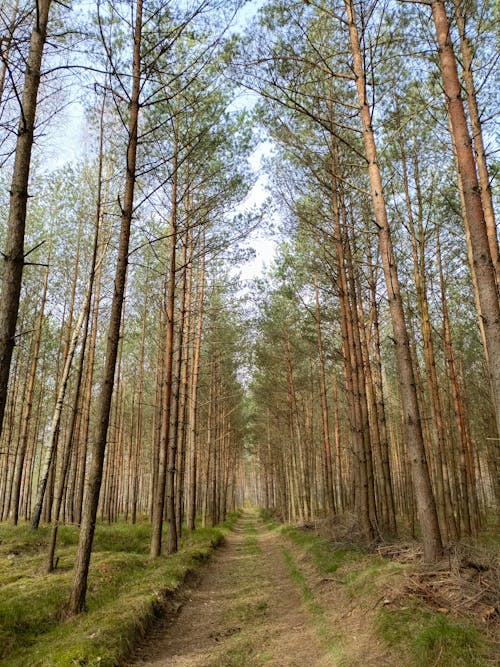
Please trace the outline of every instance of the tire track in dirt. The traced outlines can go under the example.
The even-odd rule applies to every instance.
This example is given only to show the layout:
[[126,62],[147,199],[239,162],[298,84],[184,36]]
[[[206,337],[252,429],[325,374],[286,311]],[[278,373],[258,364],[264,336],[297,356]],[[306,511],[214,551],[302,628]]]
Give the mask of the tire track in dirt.
[[199,585],[184,592],[184,604],[173,620],[168,619],[155,628],[135,653],[132,664],[138,667],[254,667],[268,665],[274,667],[327,667],[337,664],[319,640],[310,614],[305,606],[300,592],[287,570],[280,538],[274,531],[255,529],[256,515],[245,514],[201,574]]

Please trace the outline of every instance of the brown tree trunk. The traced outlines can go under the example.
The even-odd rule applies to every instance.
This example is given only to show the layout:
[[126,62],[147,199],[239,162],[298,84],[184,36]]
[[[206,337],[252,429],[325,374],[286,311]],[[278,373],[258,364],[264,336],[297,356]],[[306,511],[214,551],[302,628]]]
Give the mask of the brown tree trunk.
[[460,388],[453,344],[451,336],[451,330],[446,293],[445,282],[441,257],[441,248],[439,236],[437,234],[436,247],[436,257],[440,283],[442,312],[443,312],[443,333],[446,363],[448,368],[450,384],[452,389],[453,407],[458,434],[460,458],[461,505],[463,522],[467,534],[471,535],[475,533],[478,527],[476,521],[477,513],[477,499],[475,479],[474,461],[472,453],[472,449],[465,411]]
[[51,470],[55,473],[56,454],[64,404],[70,376],[71,369],[85,315],[87,308],[87,303],[91,296],[88,287],[85,297],[83,306],[80,312],[70,339],[69,346],[64,363],[63,370],[58,389],[56,402],[48,435],[45,441],[46,452],[46,456],[41,475],[37,497],[31,521],[31,529],[34,530],[38,529],[45,495]]
[[23,271],[25,261],[24,242],[28,194],[28,187],[38,92],[41,75],[41,66],[46,37],[51,0],[37,0],[37,9],[35,13],[35,24],[31,34],[21,106],[21,112],[16,145],[14,167],[10,191],[10,200],[7,233],[3,255],[4,263],[0,301],[0,433],[2,427],[6,403],[12,354],[14,347]]
[[429,476],[420,418],[413,367],[410,354],[409,342],[397,271],[380,172],[377,159],[377,153],[366,87],[364,68],[355,16],[353,0],[345,0],[347,13],[351,48],[361,122],[371,188],[372,199],[392,322],[401,395],[405,420],[406,439],[423,540],[425,559],[431,561],[439,559],[442,554],[442,545],[435,503]]
[[495,273],[493,265],[486,224],[481,198],[481,191],[477,176],[472,144],[467,125],[456,62],[451,41],[450,28],[443,0],[432,0],[431,5],[436,32],[443,85],[457,156],[457,160],[462,183],[464,201],[470,234],[473,258],[485,335],[496,420],[497,430],[500,434],[500,307]]
[[152,528],[151,557],[155,558],[160,556],[161,552],[163,515],[166,501],[168,531],[167,536],[167,549],[169,554],[177,551],[177,540],[175,520],[175,473],[176,443],[171,436],[171,418],[174,344],[174,317],[177,233],[178,175],[178,117],[174,121],[173,173],[172,182],[172,201],[169,260],[166,333],[164,359],[165,367],[163,382],[162,415],[158,483],[153,511]]
[[92,445],[92,454],[78,547],[76,555],[73,585],[68,605],[70,616],[84,611],[88,575],[99,497],[114,381],[121,323],[121,317],[125,291],[129,249],[130,231],[133,212],[134,192],[136,177],[136,162],[138,138],[139,103],[141,78],[142,0],[137,0],[134,39],[132,74],[132,91],[130,96],[125,191],[122,208],[121,225],[114,289],[108,333],[105,365],[99,398],[96,430]]
[[463,78],[467,94],[467,103],[479,180],[481,197],[488,237],[488,241],[498,287],[500,288],[500,258],[491,188],[483,139],[481,122],[476,97],[476,92],[473,75],[472,56],[470,45],[466,34],[465,17],[464,12],[465,4],[464,0],[453,0],[457,26],[460,38],[460,46],[462,58]]
[[441,519],[441,529],[454,540],[457,536],[457,529],[450,492],[449,477],[449,472],[446,460],[447,443],[441,397],[438,380],[427,293],[427,279],[425,267],[425,255],[423,221],[423,215],[417,154],[414,161],[414,175],[418,204],[418,239],[416,230],[410,194],[406,153],[400,127],[399,135],[404,186],[407,211],[407,219],[412,249],[413,264],[418,310],[423,341],[424,359],[428,391],[432,417],[432,432],[435,445],[432,449],[435,458],[436,466],[435,486],[439,512]]
[[[17,525],[19,514],[19,505],[22,475],[28,443],[29,431],[33,402],[35,383],[39,358],[43,323],[48,284],[49,270],[49,266],[47,266],[44,283],[42,299],[37,324],[35,338],[32,353],[32,360],[24,402],[20,436],[20,441],[15,464],[12,492],[11,509],[12,521],[13,525]],[[50,249],[48,255],[48,265],[50,265]]]
[[322,339],[321,324],[321,316],[317,278],[315,274],[314,279],[315,294],[317,339],[319,363],[319,372],[323,437],[324,450],[326,495],[327,503],[327,511],[334,513],[336,509],[332,476],[332,449],[331,445],[328,406],[325,375],[325,368]]
[[189,478],[187,524],[188,530],[195,530],[195,524],[197,501],[197,469],[198,455],[196,445],[198,382],[200,362],[201,344],[203,325],[203,315],[205,280],[205,237],[202,231],[201,266],[198,281],[199,285],[198,308],[198,316],[196,328],[190,385],[189,422]]

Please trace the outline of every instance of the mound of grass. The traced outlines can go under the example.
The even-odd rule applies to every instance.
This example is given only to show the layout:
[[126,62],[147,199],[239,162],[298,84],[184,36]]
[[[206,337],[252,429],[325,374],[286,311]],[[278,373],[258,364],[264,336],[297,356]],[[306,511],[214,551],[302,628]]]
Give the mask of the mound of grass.
[[265,525],[268,530],[274,530],[280,527],[280,520],[276,513],[272,510],[264,508],[259,508],[259,518]]
[[414,667],[480,667],[486,664],[483,657],[484,642],[477,630],[469,626],[452,621],[442,613],[415,605],[396,610],[379,610],[376,622],[379,636],[388,644],[405,652],[408,665]]
[[309,553],[319,571],[324,574],[330,574],[335,572],[344,565],[362,560],[365,554],[360,548],[353,547],[345,548],[337,548],[327,539],[317,534],[298,529],[291,527],[282,527],[282,533],[300,547]]
[[0,665],[6,667],[25,665],[32,667],[67,667],[76,665],[114,667],[121,663],[138,636],[142,635],[161,610],[166,596],[180,585],[188,573],[197,567],[223,539],[224,534],[238,516],[233,514],[223,527],[201,528],[182,537],[178,554],[161,557],[153,561],[148,558],[150,527],[145,521],[136,525],[120,524],[98,526],[91,563],[87,601],[88,612],[75,618],[65,619],[64,610],[72,582],[72,566],[78,534],[77,527],[61,527],[63,539],[58,544],[59,568],[51,575],[44,574],[48,529],[42,528],[35,534],[25,527],[1,526],[0,531],[0,555],[11,554],[11,558],[3,558],[0,570]]

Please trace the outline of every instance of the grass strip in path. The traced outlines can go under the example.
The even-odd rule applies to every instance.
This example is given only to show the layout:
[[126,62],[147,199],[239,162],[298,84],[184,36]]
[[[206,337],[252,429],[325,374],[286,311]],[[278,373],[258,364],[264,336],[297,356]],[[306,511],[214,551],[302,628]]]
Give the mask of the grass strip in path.
[[324,610],[315,599],[312,591],[308,584],[306,579],[296,562],[294,557],[288,549],[283,548],[282,551],[289,574],[299,588],[306,606],[313,618],[316,631],[322,643],[333,659],[340,661],[342,657],[342,651],[339,645],[338,638],[334,636],[325,616]]

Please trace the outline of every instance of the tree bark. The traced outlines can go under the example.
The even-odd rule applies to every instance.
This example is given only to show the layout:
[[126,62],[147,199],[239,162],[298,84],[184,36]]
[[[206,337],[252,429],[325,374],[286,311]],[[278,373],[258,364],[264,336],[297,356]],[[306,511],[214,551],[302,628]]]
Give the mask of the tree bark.
[[[37,325],[32,355],[31,367],[24,401],[23,414],[21,426],[20,441],[16,459],[14,474],[12,491],[11,508],[12,521],[13,525],[17,525],[19,514],[19,505],[22,475],[28,443],[29,429],[33,404],[33,400],[35,384],[40,351],[41,338],[48,284],[49,271],[49,267],[47,267],[45,276],[42,299]],[[50,265],[50,251],[47,260]]]
[[158,483],[153,510],[152,526],[151,557],[155,558],[161,556],[163,512],[167,502],[167,514],[170,518],[168,525],[168,548],[170,554],[177,550],[177,539],[175,521],[175,465],[176,443],[171,436],[171,420],[174,342],[174,321],[177,230],[178,168],[177,117],[174,122],[173,172],[172,185],[172,203],[169,260],[166,333],[164,358],[165,368],[163,383],[162,402],[162,415]]
[[201,266],[198,281],[199,285],[198,308],[198,316],[196,329],[190,386],[189,419],[189,478],[187,524],[188,530],[195,530],[195,524],[197,501],[197,470],[198,454],[196,445],[197,423],[197,413],[198,381],[200,364],[201,344],[203,325],[203,315],[205,280],[205,239],[204,232],[202,232]]
[[410,354],[409,342],[397,270],[382,184],[372,123],[366,88],[364,68],[354,8],[353,0],[346,0],[346,6],[356,87],[371,189],[372,200],[390,309],[391,318],[396,349],[398,376],[405,421],[406,439],[423,541],[425,559],[429,561],[438,560],[442,555],[442,545],[434,497],[432,491],[425,452],[413,367]]
[[142,0],[137,0],[134,33],[134,41],[132,71],[132,90],[130,96],[125,190],[121,218],[121,226],[113,295],[108,333],[105,364],[99,399],[96,430],[92,445],[92,455],[82,517],[80,537],[76,555],[73,585],[68,605],[69,615],[76,615],[84,610],[89,566],[94,535],[109,421],[120,332],[122,310],[125,292],[131,224],[133,212],[138,136],[139,105],[141,77]]
[[467,103],[479,180],[481,198],[487,231],[489,246],[498,287],[500,290],[500,256],[491,189],[479,111],[477,103],[473,73],[471,48],[466,33],[465,16],[463,10],[464,4],[463,0],[453,0],[457,26],[460,38],[460,48],[462,56],[463,78],[467,94]]
[[474,268],[476,273],[478,292],[485,335],[488,364],[491,381],[497,429],[500,433],[500,307],[495,273],[493,265],[484,213],[481,198],[481,191],[477,176],[472,143],[467,125],[456,61],[451,41],[449,24],[443,0],[432,0],[431,4],[436,33],[443,86],[456,150],[458,166],[462,184],[464,201],[470,234]]
[[37,8],[35,22],[31,35],[25,77],[15,154],[13,174],[10,191],[10,200],[4,256],[4,263],[0,301],[0,433],[2,428],[6,403],[12,354],[14,347],[23,271],[25,262],[24,242],[28,195],[28,189],[38,92],[41,75],[41,66],[46,37],[51,0],[37,0]]

